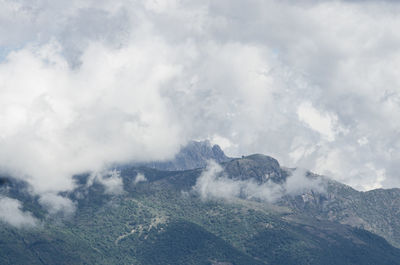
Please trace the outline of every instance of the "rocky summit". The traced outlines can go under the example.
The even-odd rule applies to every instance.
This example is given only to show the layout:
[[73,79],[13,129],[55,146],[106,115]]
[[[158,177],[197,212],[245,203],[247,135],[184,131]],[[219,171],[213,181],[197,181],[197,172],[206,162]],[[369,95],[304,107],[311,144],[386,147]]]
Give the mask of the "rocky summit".
[[161,170],[173,171],[186,170],[206,167],[209,160],[213,160],[219,163],[225,162],[230,160],[231,158],[227,157],[218,145],[213,145],[208,141],[190,141],[186,146],[182,147],[179,153],[172,160],[164,161],[153,161],[151,162],[138,164],[138,165]]
[[223,165],[225,171],[229,177],[235,180],[254,180],[258,183],[264,183],[270,181],[277,183],[284,183],[287,173],[280,168],[279,162],[275,159],[266,155],[256,154],[248,156],[243,156],[242,158],[234,159],[228,162]]

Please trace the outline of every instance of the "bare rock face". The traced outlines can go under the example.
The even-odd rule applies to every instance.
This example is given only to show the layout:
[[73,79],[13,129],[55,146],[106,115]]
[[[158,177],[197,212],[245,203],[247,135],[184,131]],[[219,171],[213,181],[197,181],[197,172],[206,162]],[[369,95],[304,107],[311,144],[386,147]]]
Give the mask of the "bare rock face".
[[223,165],[226,174],[231,178],[237,180],[254,180],[260,184],[270,181],[277,183],[283,183],[286,177],[286,173],[282,170],[277,160],[271,157],[265,155],[257,154],[246,156],[241,158],[235,159]]
[[213,147],[209,141],[191,141],[184,147],[180,151],[175,157],[174,159],[167,161],[158,161],[141,164],[143,166],[161,170],[175,171],[182,170],[186,170],[206,167],[209,160],[213,160],[219,163],[227,162],[231,160],[231,158],[227,157],[218,145],[213,145]]

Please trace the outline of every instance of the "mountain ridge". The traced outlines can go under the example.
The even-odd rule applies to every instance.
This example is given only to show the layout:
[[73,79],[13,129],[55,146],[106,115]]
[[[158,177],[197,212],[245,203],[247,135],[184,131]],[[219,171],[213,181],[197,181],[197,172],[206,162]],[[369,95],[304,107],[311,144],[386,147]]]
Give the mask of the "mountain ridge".
[[[390,189],[377,189],[364,192],[356,190],[349,186],[320,175],[311,172],[307,172],[308,177],[320,179],[326,189],[325,192],[314,192],[310,191],[300,195],[294,196],[286,196],[277,202],[277,205],[289,207],[292,210],[326,220],[335,221],[358,228],[362,228],[382,236],[395,246],[400,248],[400,209],[390,202],[395,200],[400,206],[400,189],[396,188]],[[293,170],[288,170],[280,166],[279,162],[272,157],[260,154],[253,154],[239,158],[230,158],[224,161],[216,161],[222,164],[224,170],[233,180],[243,180],[254,179],[257,183],[262,184],[269,180],[282,185]],[[388,208],[393,210],[382,213],[383,210]],[[383,214],[385,218],[378,218]],[[338,212],[338,203],[341,210]],[[205,161],[213,158],[208,157]],[[371,203],[372,200],[375,204]]]
[[213,145],[207,140],[205,141],[191,141],[181,148],[179,152],[175,155],[173,159],[168,160],[164,161],[156,161],[134,164],[137,166],[142,166],[157,169],[159,170],[176,171],[186,170],[206,167],[209,160],[211,159],[219,163],[227,162],[227,161],[231,160],[222,150],[218,144]]

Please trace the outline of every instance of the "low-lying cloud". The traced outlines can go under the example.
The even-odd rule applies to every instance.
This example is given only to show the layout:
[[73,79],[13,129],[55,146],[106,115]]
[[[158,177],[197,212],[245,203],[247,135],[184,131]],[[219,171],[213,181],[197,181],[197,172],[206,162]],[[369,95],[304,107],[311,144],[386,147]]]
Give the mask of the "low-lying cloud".
[[278,184],[270,181],[265,183],[259,184],[254,179],[242,180],[234,180],[225,174],[223,168],[217,163],[211,160],[206,168],[197,180],[192,190],[203,199],[225,199],[230,200],[236,198],[255,199],[270,202],[274,202],[283,196],[288,195],[297,195],[311,191],[324,192],[324,186],[321,179],[315,178],[315,179],[307,177],[305,170],[298,169],[293,171],[291,175],[287,178],[286,182],[282,184]]
[[1,221],[18,228],[30,228],[36,226],[39,222],[31,213],[27,211],[23,211],[21,202],[15,199],[10,198],[6,197],[0,195],[0,221]]
[[325,192],[325,185],[324,181],[322,177],[318,177],[308,176],[309,172],[304,169],[298,168],[291,172],[291,173],[286,180],[284,184],[284,193],[290,195],[298,195],[306,192],[313,191],[323,193]]
[[42,193],[39,199],[39,203],[45,207],[51,215],[56,215],[68,217],[72,215],[75,211],[76,207],[76,203],[72,201],[68,198],[54,193]]
[[137,173],[136,178],[135,176],[134,184],[137,184],[141,182],[146,182],[147,180],[147,179],[143,173]]
[[121,173],[119,170],[113,169],[115,170],[106,170],[99,172],[95,172],[90,175],[87,182],[86,187],[88,188],[94,184],[95,182],[100,184],[103,185],[105,193],[111,195],[119,195],[123,194],[124,190],[123,181],[120,174]]

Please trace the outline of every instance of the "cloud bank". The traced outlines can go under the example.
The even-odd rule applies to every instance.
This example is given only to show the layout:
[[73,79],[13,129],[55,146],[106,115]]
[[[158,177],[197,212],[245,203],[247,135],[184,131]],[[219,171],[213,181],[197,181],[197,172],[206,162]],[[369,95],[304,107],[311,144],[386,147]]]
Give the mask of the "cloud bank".
[[209,139],[223,144],[230,155],[265,153],[277,158],[283,165],[307,168],[321,174],[326,174],[359,189],[400,186],[397,161],[400,157],[399,139],[400,98],[398,70],[400,66],[399,4],[395,1],[275,1],[271,0],[229,1],[185,1],[181,0],[125,1],[19,1],[1,0],[0,5],[0,147],[0,171],[29,182],[33,193],[43,196],[58,196],[59,192],[73,189],[75,185],[71,176],[83,172],[100,172],[114,163],[165,159],[171,157],[190,139]]

